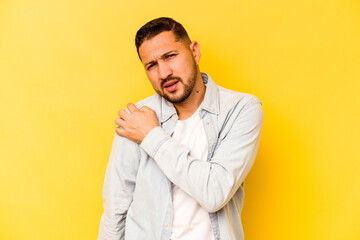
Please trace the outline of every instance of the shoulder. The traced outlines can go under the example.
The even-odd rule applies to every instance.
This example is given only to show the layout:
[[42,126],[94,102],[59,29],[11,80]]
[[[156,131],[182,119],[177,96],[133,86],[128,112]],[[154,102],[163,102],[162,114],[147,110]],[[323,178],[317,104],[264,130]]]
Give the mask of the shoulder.
[[233,128],[234,124],[238,127],[245,125],[261,125],[263,120],[263,113],[262,104],[260,100],[255,96],[251,94],[247,93],[239,92],[221,87],[217,85],[218,91],[219,107],[218,124],[218,128],[220,131],[220,138],[226,136],[229,131]]
[[218,108],[220,114],[225,114],[235,108],[242,108],[252,104],[257,104],[262,105],[260,100],[255,96],[251,94],[232,90],[222,87],[216,84],[209,75],[205,73],[201,73],[204,83],[208,86],[207,91],[209,91],[205,97],[204,101],[207,101],[207,105],[212,106],[209,108]]
[[144,99],[135,104],[138,108],[143,107],[141,106],[146,106],[156,111],[156,110],[160,108],[161,102],[162,97],[156,93],[155,94]]
[[262,106],[262,102],[259,99],[259,98],[251,94],[247,93],[240,92],[224,88],[220,86],[216,86],[218,87],[219,100],[220,110],[221,113],[226,114],[230,111],[235,111],[233,110],[239,111],[244,110],[249,107],[253,105],[257,105]]
[[146,106],[150,108],[155,111],[156,114],[158,119],[160,119],[161,113],[162,101],[163,103],[162,97],[158,94],[156,93],[144,99],[135,104],[137,108],[141,108],[142,106]]

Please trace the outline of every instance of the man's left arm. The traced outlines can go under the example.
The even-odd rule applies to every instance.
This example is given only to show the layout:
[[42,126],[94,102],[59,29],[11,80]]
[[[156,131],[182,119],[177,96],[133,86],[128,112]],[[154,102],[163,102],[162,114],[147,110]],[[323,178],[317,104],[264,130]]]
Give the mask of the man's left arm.
[[172,182],[190,195],[205,209],[209,212],[214,212],[220,209],[228,202],[244,180],[251,168],[255,159],[259,143],[260,135],[263,119],[263,113],[260,101],[250,101],[244,106],[237,106],[242,108],[237,115],[231,127],[215,151],[210,161],[205,161],[191,157],[189,148],[179,143],[175,140],[167,135],[161,127],[157,126],[145,134],[145,138],[141,141],[140,147],[151,157],[152,157],[159,167]]

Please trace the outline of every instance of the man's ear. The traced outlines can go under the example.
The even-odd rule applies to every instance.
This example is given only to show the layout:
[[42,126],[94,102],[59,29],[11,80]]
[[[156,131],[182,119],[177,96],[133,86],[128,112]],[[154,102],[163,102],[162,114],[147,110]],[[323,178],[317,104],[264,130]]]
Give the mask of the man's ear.
[[200,50],[200,46],[198,42],[197,41],[193,41],[190,45],[190,49],[192,52],[194,56],[196,64],[198,65],[200,60],[201,55]]

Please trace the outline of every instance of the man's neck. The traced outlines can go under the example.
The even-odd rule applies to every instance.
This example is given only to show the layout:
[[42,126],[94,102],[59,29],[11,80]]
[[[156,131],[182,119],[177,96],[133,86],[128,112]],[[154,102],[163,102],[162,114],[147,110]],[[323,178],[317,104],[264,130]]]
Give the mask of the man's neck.
[[174,105],[177,111],[179,120],[184,120],[191,116],[199,107],[203,100],[205,95],[206,87],[202,80],[201,75],[200,73],[197,79],[193,90],[189,97],[184,101],[180,103],[174,103]]

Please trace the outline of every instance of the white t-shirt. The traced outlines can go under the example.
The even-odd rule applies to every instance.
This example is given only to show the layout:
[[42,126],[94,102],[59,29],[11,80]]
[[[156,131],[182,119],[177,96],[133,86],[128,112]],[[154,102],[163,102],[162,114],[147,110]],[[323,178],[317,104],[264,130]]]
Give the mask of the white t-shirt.
[[[214,236],[208,212],[201,207],[195,200],[177,186],[172,184],[173,217],[173,222],[170,240],[210,240],[214,239]],[[207,161],[208,145],[206,134],[198,110],[194,114],[185,120],[179,120],[176,125],[172,137],[180,143],[190,148],[190,155],[195,158]]]

